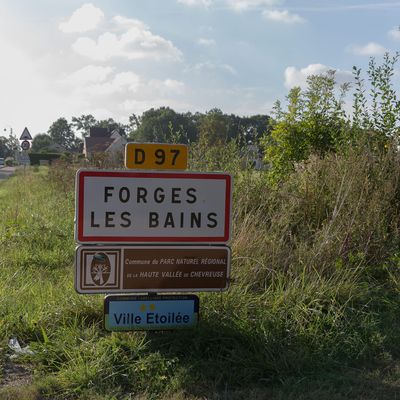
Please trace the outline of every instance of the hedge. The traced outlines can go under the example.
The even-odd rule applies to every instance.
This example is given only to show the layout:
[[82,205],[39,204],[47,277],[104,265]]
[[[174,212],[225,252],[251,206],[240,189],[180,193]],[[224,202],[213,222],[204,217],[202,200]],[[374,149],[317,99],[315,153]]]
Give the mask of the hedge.
[[62,155],[63,154],[57,153],[29,153],[30,163],[32,165],[40,165],[40,160],[45,160],[49,161],[49,164],[51,164],[53,160],[59,159]]

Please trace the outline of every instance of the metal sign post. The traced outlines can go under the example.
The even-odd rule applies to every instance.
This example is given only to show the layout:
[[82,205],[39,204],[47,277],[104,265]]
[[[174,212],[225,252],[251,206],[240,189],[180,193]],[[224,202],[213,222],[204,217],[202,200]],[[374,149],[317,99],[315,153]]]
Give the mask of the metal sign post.
[[19,139],[21,141],[21,147],[22,151],[20,161],[24,166],[24,172],[27,165],[31,164],[30,163],[29,157],[27,153],[27,152],[30,148],[30,142],[32,139],[32,137],[27,127],[25,127]]

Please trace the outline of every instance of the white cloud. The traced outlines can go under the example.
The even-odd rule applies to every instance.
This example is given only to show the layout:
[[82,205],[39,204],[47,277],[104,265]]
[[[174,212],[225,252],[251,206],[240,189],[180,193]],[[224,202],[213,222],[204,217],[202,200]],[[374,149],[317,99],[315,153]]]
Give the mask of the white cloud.
[[388,32],[389,37],[397,41],[400,41],[400,27],[396,27],[392,29]]
[[180,3],[183,4],[186,6],[201,6],[208,7],[212,4],[212,0],[177,0],[179,4]]
[[192,68],[189,68],[189,70],[199,71],[206,70],[211,70],[209,71],[216,70],[221,70],[227,72],[228,72],[232,75],[237,75],[237,70],[236,72],[235,68],[228,64],[217,64],[207,61],[208,62],[199,63],[195,64]]
[[[26,125],[33,136],[40,132],[46,131],[51,122],[62,116],[69,114],[73,103],[67,98],[52,90],[51,83],[47,74],[44,74],[41,68],[42,59],[36,58],[26,52],[26,48],[20,48],[8,40],[4,40],[0,34],[0,47],[2,50],[2,56],[7,62],[0,63],[0,84],[1,90],[0,101],[1,117],[0,130],[11,126],[18,137]],[[80,99],[75,99],[74,106],[80,107]]]
[[119,72],[110,79],[104,82],[88,83],[87,85],[83,86],[77,88],[76,91],[82,94],[90,96],[111,96],[120,93],[136,93],[141,83],[140,77],[136,74],[132,72]]
[[131,91],[135,92],[138,88],[141,81],[140,76],[130,71],[126,72],[121,72],[117,74],[116,75],[112,83],[112,86],[114,86],[118,88],[126,88]]
[[[64,90],[71,91],[78,97],[87,103],[100,104],[106,104],[110,102],[122,102],[133,94],[140,97],[150,98],[173,95],[180,95],[184,93],[185,87],[184,83],[173,79],[167,79],[163,80],[153,79],[148,80],[131,71],[118,72],[112,75],[113,69],[110,67],[103,67],[87,66],[76,72],[60,82],[61,86]],[[92,80],[88,76],[89,71],[93,72]]]
[[92,106],[91,106],[87,108],[83,108],[81,111],[81,115],[86,115],[90,114],[94,116],[95,119],[100,120],[104,120],[109,118],[115,116],[115,112],[113,112],[110,108],[102,107],[96,108],[92,108]]
[[338,84],[347,82],[351,82],[353,79],[352,73],[348,71],[343,71],[321,64],[309,64],[308,66],[298,70],[296,67],[290,66],[285,69],[284,76],[285,80],[284,85],[289,89],[295,86],[299,86],[303,88],[307,87],[307,77],[313,75],[318,75],[326,73],[329,70],[335,70],[336,72],[335,77]]
[[185,87],[184,83],[173,79],[157,80],[159,79],[153,79],[143,83],[134,98],[126,98],[122,104],[122,108],[125,112],[132,113],[130,112],[141,113],[151,108],[156,108],[164,106],[170,107],[178,111],[181,110],[187,110],[194,107],[183,100],[182,94],[183,96],[185,93]]
[[133,112],[136,114],[142,114],[143,112],[152,108],[166,107],[170,107],[176,111],[181,112],[193,109],[193,105],[188,102],[182,101],[167,97],[163,98],[136,99],[126,100],[123,104],[122,108],[123,108],[125,115]]
[[142,86],[141,91],[144,94],[149,98],[166,97],[174,95],[180,95],[184,94],[185,90],[185,86],[183,82],[171,79],[167,79],[163,80],[152,79],[146,83]]
[[238,74],[234,67],[230,66],[232,65],[226,64],[221,64],[220,67],[221,68],[226,71],[233,75],[237,75]]
[[96,7],[91,3],[86,3],[74,12],[69,19],[59,24],[59,28],[62,32],[67,33],[80,33],[89,31],[95,29],[100,24],[104,17],[104,14],[102,10]]
[[218,2],[223,4],[229,8],[233,10],[238,12],[245,11],[251,9],[264,7],[269,6],[273,6],[281,3],[283,0],[177,0],[177,2],[183,4],[187,6],[202,6],[207,8],[214,4]]
[[107,25],[109,29],[100,33],[96,36],[90,36],[82,35],[73,41],[72,48],[75,53],[96,61],[107,61],[113,58],[122,58],[122,64],[117,59],[108,65],[97,65],[90,63],[56,82],[58,93],[62,94],[67,103],[76,98],[80,100],[78,105],[71,103],[71,111],[79,108],[79,112],[72,111],[72,116],[83,112],[90,113],[100,118],[112,117],[121,121],[126,117],[126,104],[135,100],[139,106],[132,111],[144,111],[143,106],[161,104],[168,105],[179,104],[178,98],[185,94],[185,83],[172,78],[160,79],[137,74],[130,69],[125,71],[123,60],[156,60],[165,59],[178,60],[182,59],[182,53],[168,40],[154,33],[141,21],[120,16],[115,16]]
[[[0,12],[0,46],[5,62],[0,63],[0,85],[1,89],[0,102],[0,129],[7,128],[7,133],[11,127],[17,135],[21,134],[24,127],[28,127],[32,135],[45,132],[53,121],[60,117],[70,118],[84,114],[93,114],[97,119],[112,118],[120,122],[127,119],[130,111],[139,111],[138,109],[126,110],[125,103],[130,100],[137,100],[141,112],[151,105],[167,105],[187,109],[193,109],[192,105],[185,105],[188,87],[178,77],[183,65],[168,65],[164,62],[155,67],[153,59],[157,57],[176,57],[180,52],[165,39],[161,38],[139,21],[135,22],[126,18],[107,19],[103,21],[99,31],[75,35],[62,34],[49,18],[47,26],[41,26],[40,36],[31,26],[8,17],[8,25],[4,24],[5,13]],[[124,59],[112,59],[108,62],[100,63],[78,56],[72,51],[71,46],[78,38],[93,38],[97,46],[99,36],[108,31],[116,41],[116,51],[109,51],[112,58],[115,53],[131,56],[133,52],[141,50],[144,57],[154,57],[147,62],[131,62],[128,57]],[[36,42],[44,43],[39,46],[35,47]],[[48,37],[48,42],[39,40]],[[26,31],[33,34],[26,37]],[[96,58],[106,59],[103,55]]]
[[70,84],[75,84],[80,85],[89,83],[93,83],[102,82],[106,80],[109,75],[113,72],[114,68],[110,67],[97,66],[93,65],[88,65],[75,72],[68,76],[64,81],[65,83]]
[[280,22],[289,24],[300,23],[305,22],[304,18],[296,14],[292,14],[288,12],[290,11],[285,10],[281,11],[277,10],[264,10],[262,14],[263,17],[268,20]]
[[216,41],[213,39],[204,38],[200,38],[197,43],[202,46],[207,47],[211,47],[216,45]]
[[163,85],[168,91],[177,93],[182,94],[185,86],[183,82],[171,79],[167,79],[162,82]]
[[381,45],[374,42],[370,42],[364,46],[360,46],[356,45],[348,47],[348,50],[352,53],[358,56],[378,56],[383,55],[386,51],[387,53],[387,49]]
[[113,18],[117,28],[123,32],[119,35],[110,32],[106,32],[99,36],[97,40],[86,37],[78,38],[72,46],[73,50],[80,55],[99,61],[104,61],[114,57],[119,57],[129,59],[152,59],[159,60],[165,58],[176,60],[180,60],[183,54],[169,41],[161,37],[150,32],[149,28],[142,22],[138,20],[126,18],[119,16]]
[[282,2],[279,0],[225,0],[227,6],[235,11],[239,12],[244,11],[255,8],[269,6],[273,6]]

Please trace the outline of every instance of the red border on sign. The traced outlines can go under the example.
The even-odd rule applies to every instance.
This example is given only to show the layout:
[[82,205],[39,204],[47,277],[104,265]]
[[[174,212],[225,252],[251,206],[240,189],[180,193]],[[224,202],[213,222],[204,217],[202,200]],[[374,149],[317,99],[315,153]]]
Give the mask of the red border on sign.
[[[232,177],[228,174],[211,173],[163,172],[142,172],[120,171],[107,171],[79,170],[77,173],[77,179],[78,197],[76,214],[77,226],[76,231],[77,235],[76,240],[80,243],[171,243],[225,243],[229,241],[230,237],[231,190],[232,188]],[[174,237],[162,236],[158,237],[120,236],[85,236],[83,232],[84,209],[84,181],[85,177],[97,177],[103,177],[141,178],[186,179],[202,179],[223,180],[226,182],[225,203],[225,218],[224,235],[220,237]]]

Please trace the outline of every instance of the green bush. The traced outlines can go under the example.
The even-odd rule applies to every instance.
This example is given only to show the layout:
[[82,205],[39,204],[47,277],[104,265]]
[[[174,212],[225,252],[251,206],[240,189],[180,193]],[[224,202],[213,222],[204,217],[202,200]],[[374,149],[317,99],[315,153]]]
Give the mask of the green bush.
[[13,157],[7,157],[5,160],[5,165],[7,166],[11,166],[15,165],[15,161]]
[[[367,72],[368,85],[362,77],[361,69],[353,67],[354,81],[337,86],[335,80],[335,71],[329,71],[325,74],[311,76],[307,77],[307,88],[293,87],[287,97],[287,107],[283,109],[280,102],[276,102],[274,111],[275,117],[271,134],[265,135],[261,142],[265,152],[265,160],[270,166],[269,179],[275,184],[286,179],[289,174],[294,171],[297,165],[313,156],[323,158],[332,153],[342,153],[355,148],[366,147],[376,153],[382,153],[392,146],[397,147],[399,143],[400,111],[400,103],[393,79],[396,64],[399,58],[398,52],[393,57],[386,53],[383,58],[383,62],[379,66],[372,57]],[[345,96],[353,88],[352,116],[346,114],[343,107]]]

